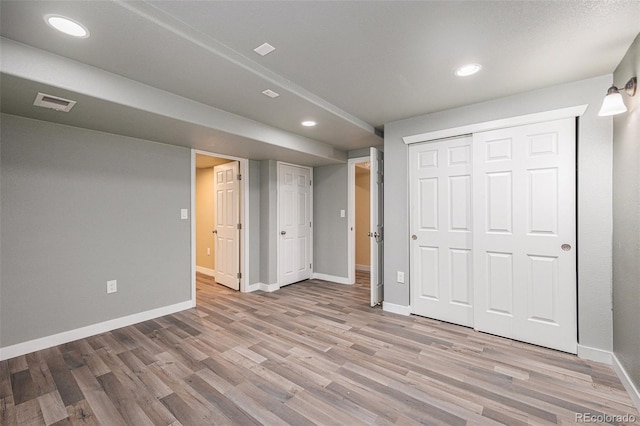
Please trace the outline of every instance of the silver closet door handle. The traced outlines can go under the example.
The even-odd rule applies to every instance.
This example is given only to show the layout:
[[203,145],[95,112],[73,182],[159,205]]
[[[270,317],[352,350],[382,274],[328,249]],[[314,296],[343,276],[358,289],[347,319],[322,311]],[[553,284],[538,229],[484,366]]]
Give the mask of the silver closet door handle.
[[561,247],[562,250],[565,251],[570,251],[572,247],[571,246],[570,244],[562,244]]
[[217,229],[212,231],[213,234],[217,234],[218,233]]
[[285,232],[284,230],[279,233],[282,235],[286,235],[286,230]]
[[417,234],[416,236],[415,234],[411,236],[412,241],[413,240],[417,240]]

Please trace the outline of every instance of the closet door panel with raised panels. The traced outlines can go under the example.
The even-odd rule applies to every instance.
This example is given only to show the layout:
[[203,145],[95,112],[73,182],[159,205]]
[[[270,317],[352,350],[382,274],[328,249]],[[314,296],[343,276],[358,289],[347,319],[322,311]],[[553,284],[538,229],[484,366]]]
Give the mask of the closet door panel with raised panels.
[[474,248],[475,329],[573,353],[577,352],[576,286],[575,119],[565,119],[554,121],[479,133],[473,135]]

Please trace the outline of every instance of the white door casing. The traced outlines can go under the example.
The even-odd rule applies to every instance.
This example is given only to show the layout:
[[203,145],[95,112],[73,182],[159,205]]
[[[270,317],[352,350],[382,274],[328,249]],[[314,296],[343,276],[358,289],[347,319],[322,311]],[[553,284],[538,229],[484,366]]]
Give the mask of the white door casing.
[[384,194],[383,175],[383,152],[371,146],[370,151],[370,229],[369,235],[370,239],[370,305],[374,306],[382,302],[383,298],[383,251],[384,243],[383,220],[383,198]]
[[239,269],[239,249],[238,245],[239,237],[239,186],[237,178],[239,170],[239,162],[234,161],[214,167],[215,220],[216,227],[213,231],[215,235],[216,247],[215,253],[216,271],[216,282],[239,291],[240,282],[238,277]]
[[412,145],[409,149],[410,160],[411,238],[410,262],[411,266],[411,308],[414,313],[445,321],[473,327],[473,305],[471,168],[472,156],[470,135],[443,141]]
[[474,157],[473,172],[475,204],[474,217],[475,327],[479,330],[573,353],[577,352],[576,233],[575,119],[570,118],[548,122],[473,134]]
[[279,223],[278,236],[278,282],[281,287],[289,284],[311,278],[311,169],[309,168],[282,163],[278,163],[278,219]]

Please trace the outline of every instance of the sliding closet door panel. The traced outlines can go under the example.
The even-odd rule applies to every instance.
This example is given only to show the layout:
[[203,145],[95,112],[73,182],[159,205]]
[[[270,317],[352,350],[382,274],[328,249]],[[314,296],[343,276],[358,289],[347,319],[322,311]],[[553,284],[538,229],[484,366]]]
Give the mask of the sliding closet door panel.
[[575,119],[565,119],[556,121],[479,133],[473,136],[474,157],[473,168],[474,218],[474,271],[475,327],[479,330],[573,353],[577,350],[576,252]]
[[473,326],[473,281],[471,239],[472,227],[471,136],[410,146],[411,238],[411,304],[413,313],[466,326]]

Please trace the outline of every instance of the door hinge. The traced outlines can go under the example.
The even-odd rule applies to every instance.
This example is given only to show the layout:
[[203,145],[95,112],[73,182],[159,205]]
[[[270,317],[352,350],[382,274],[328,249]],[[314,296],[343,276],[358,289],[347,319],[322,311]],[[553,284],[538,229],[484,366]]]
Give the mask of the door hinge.
[[312,180],[308,181],[310,182],[310,186],[312,186]]
[[312,265],[311,262],[309,268],[312,269]]
[[240,272],[237,273],[237,278],[240,279],[242,278],[242,273]]
[[312,222],[310,220],[310,229],[312,226]]
[[242,224],[240,223],[237,224],[237,229],[240,230],[242,229]]
[[242,180],[242,175],[240,174],[237,175],[237,180],[240,180],[238,181]]

